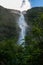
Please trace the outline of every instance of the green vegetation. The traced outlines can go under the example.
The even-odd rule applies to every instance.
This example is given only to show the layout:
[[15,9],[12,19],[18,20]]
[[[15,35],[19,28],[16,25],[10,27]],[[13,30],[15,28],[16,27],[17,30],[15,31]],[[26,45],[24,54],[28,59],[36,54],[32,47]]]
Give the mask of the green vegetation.
[[[0,10],[0,16],[1,14],[0,19],[0,40],[1,38],[0,45],[0,65],[43,65],[43,8],[39,7],[41,8],[33,8],[27,11],[27,14],[25,16],[27,22],[30,27],[27,32],[27,34],[25,38],[26,42],[25,41],[25,46],[24,47],[21,45],[19,45],[16,43],[17,41],[18,36],[17,38],[18,34],[18,32],[16,26],[17,26],[15,22],[16,22],[15,19],[15,17],[11,14],[9,10],[5,9],[1,7]],[[6,11],[7,10],[7,13],[5,13]],[[9,20],[10,18],[10,22]]]
[[[26,46],[27,46],[30,51],[31,52],[28,52],[32,54],[29,54],[33,56],[32,61],[33,62],[32,65],[43,65],[43,7],[35,7],[37,8],[33,8],[27,11],[27,14],[25,15],[26,19],[27,22],[30,27],[27,32],[26,41]],[[29,49],[29,48],[30,48],[31,49]],[[33,59],[34,59],[34,60],[33,61]]]

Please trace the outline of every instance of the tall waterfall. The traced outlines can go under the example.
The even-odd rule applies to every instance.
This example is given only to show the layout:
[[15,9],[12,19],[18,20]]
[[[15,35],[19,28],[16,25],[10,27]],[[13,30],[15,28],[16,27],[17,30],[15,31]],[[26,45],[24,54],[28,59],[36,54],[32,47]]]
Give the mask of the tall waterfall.
[[[18,25],[20,29],[19,37],[18,42],[18,44],[23,44],[24,46],[25,42],[25,38],[27,29],[28,26],[26,22],[23,14],[21,13],[20,17],[19,18]],[[19,10],[22,12],[22,11],[26,11],[31,8],[31,5],[29,0],[21,0],[23,1]]]
[[25,42],[25,38],[27,26],[27,23],[25,21],[24,15],[21,13],[18,23],[19,27],[20,27],[20,31],[19,35],[18,44],[26,43]]

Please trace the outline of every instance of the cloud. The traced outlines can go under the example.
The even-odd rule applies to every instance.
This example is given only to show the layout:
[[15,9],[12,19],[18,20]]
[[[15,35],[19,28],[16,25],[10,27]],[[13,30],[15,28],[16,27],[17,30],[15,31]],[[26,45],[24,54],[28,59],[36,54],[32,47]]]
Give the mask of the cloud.
[[22,8],[21,7],[22,1],[24,0],[0,0],[0,5],[4,6],[6,8],[13,9],[22,10],[20,11],[26,10],[30,8],[31,8],[30,2],[27,1],[29,0],[25,0],[25,2]]

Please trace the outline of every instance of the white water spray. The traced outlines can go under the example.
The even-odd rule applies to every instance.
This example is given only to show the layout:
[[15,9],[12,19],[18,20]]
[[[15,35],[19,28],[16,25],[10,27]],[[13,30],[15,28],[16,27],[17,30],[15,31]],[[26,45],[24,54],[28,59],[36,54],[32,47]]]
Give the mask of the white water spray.
[[25,11],[31,8],[31,5],[29,0],[22,0],[21,6],[19,10],[22,12],[23,11]]
[[18,43],[20,44],[25,43],[25,40],[26,30],[28,26],[25,21],[24,17],[25,16],[21,13],[18,24],[21,30],[20,31]]
[[[21,9],[20,7],[21,11],[20,9],[21,13],[18,23],[20,30],[18,42],[18,44],[22,44],[25,45],[25,39],[27,28],[28,26],[26,22],[23,14],[22,15],[22,11],[26,10],[25,11],[28,9],[32,8],[31,7],[30,2],[27,1],[29,0],[25,0],[24,3],[24,5],[21,5]],[[22,4],[23,4],[23,3],[22,2]]]

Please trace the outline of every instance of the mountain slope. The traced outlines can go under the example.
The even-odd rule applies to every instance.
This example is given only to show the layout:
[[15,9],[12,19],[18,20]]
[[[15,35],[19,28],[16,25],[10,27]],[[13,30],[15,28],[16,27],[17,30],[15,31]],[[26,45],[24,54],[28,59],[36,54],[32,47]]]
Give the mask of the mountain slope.
[[[15,13],[14,10],[5,9],[6,8],[0,7],[0,40],[2,40],[7,38],[8,39],[1,42],[0,43],[0,64],[3,65],[15,65],[13,64],[18,65],[43,65],[43,8],[39,7],[40,8],[33,8],[27,11],[25,15],[26,23],[27,21],[28,26],[31,26],[29,27],[28,28],[28,32],[26,29],[27,33],[26,38],[25,37],[26,43],[24,47],[21,46],[23,45],[19,45],[15,43],[15,38],[15,36],[17,40],[18,38],[18,33],[19,29],[18,28],[17,21],[19,18],[19,16],[17,12],[19,12],[15,10],[16,11]],[[13,36],[14,38],[12,38]],[[20,12],[19,13],[20,15]]]
[[[31,27],[29,28],[28,29],[26,37],[26,45],[29,52],[32,57],[32,58],[29,63],[30,63],[30,65],[43,65],[43,7],[35,7],[37,8],[33,8],[27,11],[25,17],[26,20],[28,25]],[[31,63],[31,62],[32,62],[33,63]]]
[[[28,27],[27,36],[28,38],[32,40],[31,41],[36,41],[37,43],[41,42],[39,43],[43,42],[43,7],[37,7],[33,8],[29,10],[28,9],[25,15],[25,18],[27,23],[30,27],[29,29]],[[26,39],[26,40],[28,44],[32,43],[29,41],[31,40]]]
[[[16,37],[16,39],[18,35],[17,28],[17,21],[19,17],[19,11],[7,9],[1,6],[0,7],[0,40],[1,40],[12,37]],[[16,13],[15,14],[15,12],[16,12]]]

